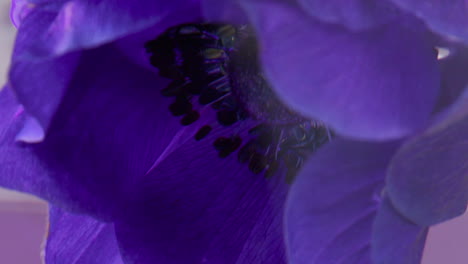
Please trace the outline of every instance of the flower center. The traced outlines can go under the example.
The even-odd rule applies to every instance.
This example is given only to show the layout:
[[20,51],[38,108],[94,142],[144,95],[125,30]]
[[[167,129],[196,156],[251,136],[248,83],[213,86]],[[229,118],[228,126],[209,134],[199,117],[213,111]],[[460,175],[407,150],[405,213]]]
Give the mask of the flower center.
[[[291,110],[281,102],[264,77],[258,62],[257,44],[252,30],[245,26],[240,27],[224,24],[186,24],[170,28],[161,35],[146,44],[147,51],[150,55],[150,63],[157,68],[161,76],[171,79],[171,83],[161,91],[164,96],[174,98],[174,102],[170,105],[169,110],[174,116],[180,117],[181,124],[187,126],[200,120],[200,107],[209,106],[216,111],[216,122],[221,126],[231,128],[229,134],[217,138],[212,145],[218,152],[220,158],[225,158],[236,152],[239,163],[246,163],[249,169],[256,174],[263,173],[267,178],[280,171],[285,172],[287,181],[291,182],[304,162],[305,158],[330,139],[329,129],[317,122],[306,118]],[[214,128],[208,124],[200,128],[193,138],[198,141],[206,137]],[[242,134],[238,132],[242,123],[251,125],[247,133]]]

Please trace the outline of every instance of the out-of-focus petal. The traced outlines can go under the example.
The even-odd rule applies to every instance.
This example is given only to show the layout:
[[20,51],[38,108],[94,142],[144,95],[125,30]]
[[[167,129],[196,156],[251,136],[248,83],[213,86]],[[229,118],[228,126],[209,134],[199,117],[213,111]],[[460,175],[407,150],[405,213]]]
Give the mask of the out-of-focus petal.
[[244,11],[237,0],[227,0],[223,1],[213,0],[201,0],[202,6],[203,15],[205,20],[211,22],[228,22],[232,24],[242,25],[247,23],[247,19],[246,15]]
[[444,0],[433,0],[429,1],[425,0],[391,0],[397,5],[406,10],[412,13],[423,20],[431,29],[442,35],[444,35],[450,38],[463,39],[465,42],[468,41],[468,5],[466,0],[453,0],[449,2]]
[[121,52],[128,56],[128,58],[137,64],[151,70],[156,71],[156,68],[149,63],[149,56],[144,47],[147,42],[156,38],[166,30],[171,27],[184,23],[191,23],[199,21],[202,21],[201,14],[192,9],[188,8],[179,10],[177,12],[169,14],[160,20],[157,25],[122,38],[118,39],[114,42]]
[[32,193],[70,210],[89,213],[107,219],[120,214],[128,199],[124,194],[130,192],[139,178],[143,177],[167,146],[175,135],[182,127],[177,119],[170,114],[168,107],[171,102],[160,95],[160,90],[167,85],[167,81],[150,72],[131,63],[111,45],[85,52],[81,58],[75,74],[69,84],[43,141],[35,144],[25,144],[14,139],[22,128],[22,123],[14,127],[4,124],[10,132],[2,139],[0,149],[0,168],[1,184],[7,187]]
[[[182,10],[192,10],[193,13],[201,14],[199,0],[146,1],[140,0],[131,1],[123,0],[107,0],[101,1],[79,0],[71,0],[64,4],[44,34],[36,35],[36,41],[29,44],[33,47],[29,49],[30,57],[44,57],[57,56],[69,52],[99,46],[156,25],[166,17],[171,16]],[[179,17],[178,23],[187,22],[185,17]]]
[[437,106],[437,109],[443,109],[449,106],[455,102],[468,85],[468,74],[466,74],[468,67],[468,48],[461,46],[455,46],[453,47],[447,47],[447,52],[449,53],[446,58],[440,59],[441,77],[441,92]]
[[34,8],[34,4],[33,4],[27,0],[17,0],[12,2],[10,13],[10,16],[11,20],[14,25],[14,26],[18,28],[20,26],[21,22],[32,10]]
[[356,138],[375,139],[383,140],[404,136],[425,125],[435,104],[439,89],[439,72],[434,51],[426,40],[426,34],[413,30],[416,25],[413,20],[405,22],[412,24],[407,27],[396,22],[378,29],[361,33],[351,33],[338,26],[320,24],[298,10],[277,3],[256,1],[244,3],[249,15],[257,31],[260,42],[261,57],[266,75],[281,98],[295,109],[311,117],[319,119],[330,125],[337,133]]
[[398,152],[392,161],[388,173],[388,191],[389,197],[397,210],[412,221],[423,226],[433,225],[460,215],[465,211],[468,201],[468,166],[466,161],[468,156],[468,133],[468,98],[465,94],[445,115],[446,117],[422,134],[407,142]]
[[385,170],[391,156],[395,152],[398,142],[380,143],[375,144],[355,141],[335,140],[322,148],[307,162],[294,183],[290,191],[286,206],[286,238],[289,260],[290,264],[327,264],[342,263],[357,264],[370,263],[370,252],[373,221],[380,202],[380,193],[384,184]]
[[372,256],[373,264],[420,264],[423,251],[427,235],[428,228],[419,226],[407,220],[396,211],[387,197],[384,197],[376,216],[373,228],[372,245]]
[[246,164],[239,164],[236,154],[221,160],[211,143],[223,133],[216,133],[195,144],[185,144],[175,148],[160,162],[153,169],[141,183],[144,188],[136,191],[142,194],[142,200],[136,201],[131,209],[132,213],[127,222],[116,224],[117,237],[120,243],[125,260],[131,263],[154,263],[177,264],[181,263],[266,264],[285,264],[282,226],[284,198],[288,187],[282,175],[275,175],[270,180],[249,171]]
[[372,1],[364,0],[299,0],[300,5],[305,9],[308,14],[324,22],[328,23],[339,24],[353,30],[362,30],[372,28],[389,22],[399,16],[401,12],[394,4],[385,0]]
[[71,264],[123,264],[120,254],[115,235],[113,224],[104,223],[87,216],[71,214],[57,207],[50,206],[49,211],[49,224],[45,252],[45,263],[50,264],[60,264],[64,263]]
[[46,10],[57,13],[65,2],[70,0],[12,0],[11,3],[10,16],[11,20],[15,27],[19,28],[23,21],[32,11],[37,10]]

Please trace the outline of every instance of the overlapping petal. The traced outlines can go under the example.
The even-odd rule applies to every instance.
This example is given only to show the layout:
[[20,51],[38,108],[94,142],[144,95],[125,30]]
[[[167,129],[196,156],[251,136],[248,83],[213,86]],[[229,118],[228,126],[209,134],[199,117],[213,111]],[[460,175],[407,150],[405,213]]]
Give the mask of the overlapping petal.
[[449,53],[447,57],[440,60],[441,78],[441,92],[438,100],[437,109],[440,110],[448,107],[456,101],[459,96],[463,93],[468,84],[468,75],[466,74],[466,70],[468,67],[468,48],[460,45],[455,45],[453,46],[447,46],[446,48],[448,53]]
[[[172,117],[167,109],[171,101],[163,99],[159,92],[168,82],[151,72],[130,63],[117,49],[107,46],[86,53],[82,57],[51,124],[45,139],[37,144],[27,144],[15,142],[15,138],[22,127],[11,129],[7,137],[2,141],[0,165],[2,180],[7,187],[30,192],[69,209],[93,214],[106,219],[122,213],[121,208],[128,202],[125,194],[131,190],[140,177],[144,175],[161,154],[177,132],[182,128],[177,119]],[[27,185],[31,188],[22,187],[17,185]],[[43,181],[47,184],[36,184]]]
[[[439,89],[439,73],[435,54],[423,31],[416,31],[417,23],[404,17],[399,21],[378,29],[359,33],[351,33],[338,26],[320,24],[299,10],[286,5],[265,1],[249,1],[244,4],[260,38],[261,57],[265,73],[277,92],[285,102],[306,115],[319,119],[330,125],[337,133],[357,138],[376,139],[388,139],[404,136],[425,125],[435,104]],[[402,23],[409,23],[408,27]]]
[[46,34],[48,27],[56,15],[56,11],[51,11],[47,9],[38,7],[33,9],[22,22],[22,26],[17,35],[14,53],[12,59],[12,64],[10,68],[9,77],[10,86],[14,89],[17,96],[21,103],[33,117],[37,119],[45,132],[47,130],[54,115],[59,106],[79,62],[81,52],[72,53],[53,59],[31,61],[27,54],[33,51],[37,42],[37,37]]
[[49,210],[49,225],[46,246],[44,250],[45,255],[44,258],[46,264],[60,264],[64,263],[73,264],[123,264],[115,235],[113,224],[100,222],[88,216],[71,214],[57,207],[51,206]]
[[372,245],[372,254],[373,264],[391,264],[395,263],[408,264],[420,264],[427,234],[428,228],[420,226],[406,219],[395,210],[388,197],[384,197],[376,216],[373,228]]
[[468,111],[466,95],[451,108],[447,117],[419,136],[407,142],[392,160],[388,174],[388,190],[389,196],[396,209],[403,215],[419,225],[426,226],[436,224],[462,214],[465,210],[468,202],[468,166],[466,160],[468,156],[467,134],[468,128]]
[[282,227],[283,207],[287,186],[283,177],[277,175],[270,179],[254,174],[248,170],[247,165],[239,164],[235,155],[221,160],[212,145],[213,140],[224,133],[220,131],[194,144],[186,144],[174,147],[154,168],[140,184],[144,188],[138,192],[143,193],[143,200],[136,201],[130,211],[131,215],[127,221],[116,224],[117,237],[121,244],[124,257],[130,263],[203,263],[248,264],[252,263],[285,264]]
[[[374,144],[365,142],[349,141],[338,139],[321,148],[305,165],[291,188],[286,207],[286,240],[290,264],[303,264],[354,263],[358,264],[371,263],[370,254],[373,221],[380,203],[380,194],[384,185],[385,170],[391,156],[395,152],[398,142],[393,142]],[[397,239],[392,243],[400,243]],[[393,263],[402,263],[395,260]]]
[[401,11],[392,3],[385,0],[372,1],[364,0],[299,0],[300,5],[312,16],[324,22],[328,23],[339,24],[353,30],[364,30],[379,26],[383,24],[387,23],[401,15]]
[[465,0],[454,0],[449,2],[444,0],[433,0],[429,1],[425,0],[391,0],[397,5],[424,20],[427,25],[439,34],[449,37],[460,39],[464,41],[468,41],[468,2]]
[[42,197],[54,200],[53,196],[62,197],[62,195],[56,190],[54,182],[47,176],[47,169],[41,165],[28,148],[25,148],[24,145],[15,141],[16,135],[22,130],[28,115],[24,111],[24,109],[17,101],[12,91],[9,87],[5,87],[0,93],[0,176],[0,184],[4,187],[37,195],[43,194]]
[[[151,1],[138,0],[136,1],[114,0],[96,1],[98,0],[70,0],[63,4],[44,34],[36,35],[36,41],[29,43],[32,47],[29,55],[36,58],[41,58],[61,55],[69,52],[98,46],[139,31],[155,25],[160,21],[168,16],[172,16],[180,10],[192,10],[193,13],[201,13],[198,0]],[[179,17],[179,23],[184,22],[184,17]]]

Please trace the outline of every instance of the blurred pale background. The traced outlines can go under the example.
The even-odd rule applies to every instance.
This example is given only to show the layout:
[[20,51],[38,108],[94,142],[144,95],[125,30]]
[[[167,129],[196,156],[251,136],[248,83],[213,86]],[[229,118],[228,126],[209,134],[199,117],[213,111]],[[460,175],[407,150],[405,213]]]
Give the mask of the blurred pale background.
[[[15,192],[0,189],[0,264],[36,264],[41,263],[40,258],[40,254],[42,239],[46,224],[47,207],[45,203],[32,197]],[[423,261],[423,264],[468,264],[468,213],[463,216],[435,227],[430,230],[428,241],[426,245]],[[9,0],[0,0],[0,84],[5,83],[8,64],[9,64],[10,54],[13,43],[15,31],[9,20]]]

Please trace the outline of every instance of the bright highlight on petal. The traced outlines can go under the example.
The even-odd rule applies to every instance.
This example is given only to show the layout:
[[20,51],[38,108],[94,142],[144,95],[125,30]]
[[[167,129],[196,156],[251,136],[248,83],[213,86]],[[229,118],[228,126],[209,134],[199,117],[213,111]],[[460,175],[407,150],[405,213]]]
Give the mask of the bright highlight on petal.
[[44,139],[45,135],[44,131],[40,124],[39,124],[38,120],[32,117],[30,117],[25,120],[25,123],[23,128],[17,135],[15,140],[20,141],[26,143],[38,143],[42,141]]

